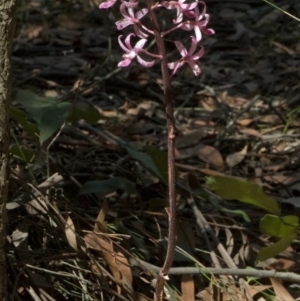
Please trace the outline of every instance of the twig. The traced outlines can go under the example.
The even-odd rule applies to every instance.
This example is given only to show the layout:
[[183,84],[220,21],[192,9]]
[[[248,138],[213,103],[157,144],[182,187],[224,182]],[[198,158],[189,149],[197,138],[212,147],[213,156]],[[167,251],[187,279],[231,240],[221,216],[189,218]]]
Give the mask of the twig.
[[[290,272],[280,272],[273,270],[268,271],[249,268],[250,269],[220,268],[186,267],[173,267],[175,268],[170,268],[168,274],[171,275],[201,274],[212,275],[226,275],[246,277],[248,276],[262,278],[270,278],[270,277],[288,281],[300,283],[300,275]],[[129,261],[133,266],[137,266],[144,269],[158,273],[161,269],[161,267],[156,266],[139,259],[134,258],[130,258]]]

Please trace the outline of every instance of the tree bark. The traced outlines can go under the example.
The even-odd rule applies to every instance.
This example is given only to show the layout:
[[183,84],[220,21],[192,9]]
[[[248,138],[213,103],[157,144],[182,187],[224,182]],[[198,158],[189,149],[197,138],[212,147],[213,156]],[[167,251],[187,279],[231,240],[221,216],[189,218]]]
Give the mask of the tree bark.
[[15,24],[15,20],[16,0],[0,0],[0,301],[7,301],[7,284],[6,261],[5,243],[6,239],[6,225],[7,221],[6,210],[6,205],[8,182],[8,162],[9,140],[9,108],[11,93],[11,53]]

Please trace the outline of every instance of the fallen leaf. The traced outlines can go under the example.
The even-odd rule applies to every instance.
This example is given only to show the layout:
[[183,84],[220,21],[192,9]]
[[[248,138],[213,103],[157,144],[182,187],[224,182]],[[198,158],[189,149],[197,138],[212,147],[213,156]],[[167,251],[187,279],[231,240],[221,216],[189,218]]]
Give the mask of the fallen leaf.
[[218,150],[213,147],[208,145],[200,144],[198,147],[197,155],[199,159],[207,163],[213,164],[215,166],[221,168],[223,168],[224,164],[222,156]]
[[246,128],[239,129],[239,132],[246,135],[253,136],[260,138],[263,136],[256,130],[252,128],[250,128],[244,127]]
[[275,297],[274,301],[295,301],[295,300],[286,289],[279,280],[279,279],[274,278],[270,278],[270,280],[272,284],[276,297]]
[[76,238],[76,234],[75,227],[71,218],[68,216],[65,226],[65,233],[69,244],[76,252],[78,249],[78,247]]
[[118,294],[121,290],[120,284],[122,283],[127,285],[131,285],[133,280],[130,265],[127,260],[125,256],[120,252],[115,252],[112,242],[107,241],[102,238],[98,234],[94,233],[89,233],[85,235],[84,239],[86,243],[87,247],[101,252],[103,259],[105,260],[115,279],[117,284]]
[[233,167],[240,163],[244,158],[247,153],[247,150],[248,146],[246,145],[240,152],[236,152],[228,155],[226,158],[226,162],[228,165],[228,166],[232,168]]
[[181,285],[182,297],[184,301],[195,301],[195,292],[194,294],[195,286],[193,276],[194,275],[185,274],[187,275],[182,275],[181,280]]
[[197,129],[189,132],[180,136],[176,137],[176,141],[175,144],[178,149],[189,147],[196,145],[205,135],[205,133],[203,129]]

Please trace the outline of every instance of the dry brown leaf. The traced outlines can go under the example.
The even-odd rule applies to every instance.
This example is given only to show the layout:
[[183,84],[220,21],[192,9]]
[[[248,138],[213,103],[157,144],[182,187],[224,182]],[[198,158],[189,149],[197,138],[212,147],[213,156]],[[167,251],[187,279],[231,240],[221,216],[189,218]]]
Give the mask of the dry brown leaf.
[[154,123],[150,122],[146,122],[145,120],[141,120],[141,121],[133,123],[130,127],[127,128],[128,135],[129,134],[133,135],[140,134],[145,134],[148,132],[155,130],[157,127]]
[[63,14],[59,14],[54,20],[55,23],[63,27],[76,30],[81,29],[84,27],[84,14],[80,14],[72,16],[73,17]]
[[197,168],[197,170],[204,174],[208,176],[223,176],[226,174],[216,171],[206,168],[205,169]]
[[222,300],[228,300],[245,301],[249,301],[249,299],[245,296],[243,295],[241,290],[233,284],[230,287],[228,283],[228,287],[226,287],[226,292],[225,290],[222,294]]
[[193,275],[191,275],[185,274],[187,275],[182,275],[181,280],[181,286],[182,296],[184,301],[195,301],[195,286],[194,282]]
[[[107,241],[103,239],[98,235],[94,233],[89,233],[85,235],[84,239],[87,245],[87,247],[101,252],[103,258],[106,262],[115,279],[117,284],[122,284],[121,283],[121,276],[119,270],[117,266],[115,252],[114,252],[112,243]],[[121,286],[117,285],[118,294],[119,293],[121,292]]]
[[252,128],[248,128],[247,127],[239,129],[239,132],[246,135],[253,136],[260,138],[262,137],[261,133],[260,133],[256,130]]
[[138,104],[136,108],[131,108],[127,110],[126,114],[128,115],[139,116],[139,117],[144,116],[151,118],[155,111],[158,105],[156,102],[150,101],[143,101],[142,103]]
[[[121,284],[122,283],[127,285],[127,286],[131,285],[133,280],[131,271],[130,266],[127,260],[123,254],[119,252],[115,252],[112,242],[109,242],[103,239],[98,235],[94,233],[89,233],[85,235],[84,239],[87,245],[87,247],[101,252],[103,259],[105,260],[115,279],[117,284]],[[121,292],[121,286],[117,285],[118,294]]]
[[252,297],[253,297],[257,294],[273,287],[270,285],[257,285],[255,286],[249,286],[248,289]]
[[286,289],[278,279],[274,278],[270,278],[270,280],[271,282],[276,296],[274,300],[277,301],[295,301],[295,300]]
[[197,129],[195,130],[189,131],[189,132],[177,137],[176,136],[176,140],[175,144],[178,149],[190,147],[197,144],[205,135],[205,133],[203,129]]
[[237,266],[245,266],[245,262],[249,262],[251,260],[252,252],[251,246],[250,246],[248,238],[244,231],[240,231],[240,234],[242,238],[242,243],[240,248],[236,255],[235,255],[233,259]]
[[103,201],[101,209],[99,213],[95,222],[95,229],[106,233],[107,231],[107,227],[105,221],[106,214],[107,214],[109,210],[107,200],[106,198],[103,198]]
[[295,55],[295,51],[284,45],[278,42],[273,41],[272,44],[277,47],[279,51],[276,52],[282,53],[286,53],[290,55]]
[[265,116],[261,116],[258,120],[261,122],[263,122],[269,124],[275,124],[277,125],[281,123],[281,122],[280,118],[276,115],[263,115]]
[[75,227],[71,218],[70,219],[69,215],[66,221],[65,228],[65,233],[69,244],[76,252],[78,249],[78,247],[76,238],[76,234]]
[[266,269],[279,270],[289,271],[290,270],[295,266],[295,261],[293,260],[288,259],[284,258],[277,258],[279,259],[275,259],[275,261],[268,266],[267,265]]
[[129,286],[132,288],[131,286],[133,282],[133,278],[132,273],[129,262],[128,261],[126,257],[120,252],[116,252],[116,259],[118,267],[119,270],[122,276],[122,281],[123,285]]
[[246,145],[240,152],[236,152],[228,155],[226,158],[226,162],[228,165],[228,166],[232,168],[233,167],[240,163],[244,158],[247,153],[247,150],[248,146]]
[[226,249],[227,253],[231,256],[231,254],[232,254],[235,243],[234,242],[234,236],[230,230],[229,228],[224,228],[226,239]]
[[218,150],[211,146],[202,144],[199,144],[198,147],[197,155],[199,159],[207,163],[213,164],[215,166],[221,168],[223,168],[224,164],[222,156]]
[[175,151],[175,158],[179,160],[185,160],[193,157],[197,155],[198,148],[197,144],[196,146],[188,148],[180,149],[180,150],[176,148]]
[[246,126],[244,127],[249,126],[253,121],[254,123],[254,119],[246,118],[244,119],[240,119],[237,121],[237,125],[238,124],[242,126]]
[[207,287],[199,293],[198,292],[197,297],[201,298],[201,300],[206,301],[219,301],[220,299],[220,295],[219,288],[216,286],[211,282],[210,283],[208,287]]

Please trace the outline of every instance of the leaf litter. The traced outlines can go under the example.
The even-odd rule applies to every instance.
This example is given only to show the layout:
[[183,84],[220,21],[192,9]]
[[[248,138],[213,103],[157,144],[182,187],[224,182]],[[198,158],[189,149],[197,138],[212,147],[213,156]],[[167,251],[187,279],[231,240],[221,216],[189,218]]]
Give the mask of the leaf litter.
[[[7,208],[9,216],[8,255],[9,290],[13,299],[57,300],[152,300],[154,272],[146,266],[149,262],[159,268],[163,260],[167,244],[166,187],[166,117],[162,100],[160,69],[146,70],[136,66],[124,71],[116,68],[121,54],[115,46],[117,34],[108,17],[97,9],[97,2],[63,1],[29,1],[20,7],[12,61],[14,95],[25,93],[35,95],[29,99],[15,97],[11,107],[11,175]],[[298,241],[285,239],[283,251],[279,240],[260,232],[259,225],[266,208],[283,216],[298,215],[299,173],[299,32],[295,21],[260,0],[230,1],[207,0],[213,27],[217,34],[205,42],[206,54],[201,61],[202,77],[195,80],[187,69],[174,78],[173,89],[177,131],[176,154],[178,189],[179,250],[173,266],[184,268],[181,276],[171,276],[166,290],[174,300],[266,300],[274,295],[277,300],[296,300],[300,294],[298,284],[273,278],[239,278],[206,274],[185,275],[184,269],[201,265],[205,267],[266,268],[299,273]],[[244,203],[219,195],[205,184],[207,177],[224,177],[224,183],[237,178],[260,186],[255,198],[261,209],[254,207],[252,201]],[[281,1],[279,6],[296,15],[300,8],[297,2]],[[266,249],[275,245],[281,247],[268,264]],[[47,103],[49,96],[53,98],[46,116],[40,103]],[[231,192],[244,192],[236,183],[230,185]],[[140,259],[141,265],[133,264],[132,258]],[[283,228],[285,221],[273,217]],[[188,203],[199,208],[194,212]],[[265,261],[256,262],[259,254]],[[189,185],[184,184],[188,174]],[[265,197],[271,207],[262,201]]]

